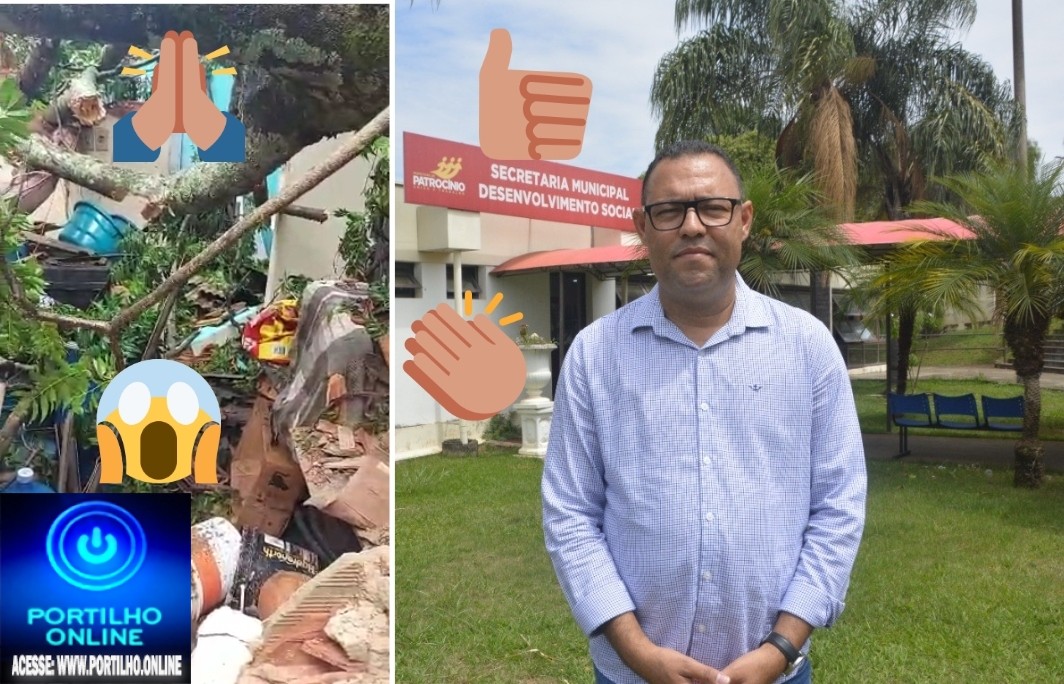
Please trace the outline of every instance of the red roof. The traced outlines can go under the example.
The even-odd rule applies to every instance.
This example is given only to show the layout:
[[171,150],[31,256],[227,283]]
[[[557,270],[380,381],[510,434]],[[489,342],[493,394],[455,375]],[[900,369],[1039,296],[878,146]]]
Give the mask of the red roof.
[[922,228],[930,229],[960,239],[969,239],[974,237],[970,231],[957,223],[943,218],[915,219],[899,221],[878,221],[859,223],[845,223],[839,225],[848,235],[853,243],[860,246],[879,246],[890,245],[917,240],[926,240],[945,239],[944,237],[919,230]]
[[[603,270],[623,270],[628,263],[646,258],[644,247],[637,245],[612,245],[598,247],[539,251],[515,257],[496,267],[491,272],[492,276],[557,269],[565,267],[599,267]],[[845,223],[840,225],[855,245],[871,248],[884,248],[909,241],[946,239],[944,235],[967,240],[975,236],[958,223],[942,218],[896,221],[878,221],[859,223]],[[943,234],[937,235],[919,230],[922,228],[930,229]]]
[[494,268],[491,272],[492,275],[499,275],[567,267],[622,265],[645,258],[643,246],[612,245],[607,246],[573,249],[563,249],[534,252],[515,257]]

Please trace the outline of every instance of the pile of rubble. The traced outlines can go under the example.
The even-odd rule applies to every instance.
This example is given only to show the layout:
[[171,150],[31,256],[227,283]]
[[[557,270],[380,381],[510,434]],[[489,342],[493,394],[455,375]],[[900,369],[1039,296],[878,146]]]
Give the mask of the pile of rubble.
[[303,294],[288,373],[261,376],[251,413],[231,458],[230,481],[234,496],[232,517],[210,519],[193,527],[193,681],[214,684],[322,684],[337,682],[366,684],[389,681],[390,465],[387,437],[388,373],[387,340],[373,341],[357,312],[364,311],[369,295],[364,286],[338,283],[312,283]]

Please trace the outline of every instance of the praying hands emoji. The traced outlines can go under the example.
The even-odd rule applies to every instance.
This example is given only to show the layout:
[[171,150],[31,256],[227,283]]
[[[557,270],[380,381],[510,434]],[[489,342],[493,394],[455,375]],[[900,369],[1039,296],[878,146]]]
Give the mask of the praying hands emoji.
[[173,133],[186,133],[198,149],[200,161],[245,162],[245,129],[239,120],[231,114],[219,111],[207,93],[206,69],[200,64],[197,43],[191,32],[168,31],[161,42],[158,66],[153,70],[151,95],[138,111],[124,117],[115,124],[113,162],[157,161],[162,146]]

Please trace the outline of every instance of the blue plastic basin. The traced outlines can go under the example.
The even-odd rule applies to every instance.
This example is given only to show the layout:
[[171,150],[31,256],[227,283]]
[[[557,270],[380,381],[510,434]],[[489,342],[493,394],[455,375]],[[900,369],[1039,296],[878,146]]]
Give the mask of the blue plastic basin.
[[118,220],[90,202],[81,201],[75,204],[72,215],[60,234],[59,239],[65,242],[85,248],[97,253],[112,253],[116,251],[120,241],[132,228],[132,224],[121,216]]

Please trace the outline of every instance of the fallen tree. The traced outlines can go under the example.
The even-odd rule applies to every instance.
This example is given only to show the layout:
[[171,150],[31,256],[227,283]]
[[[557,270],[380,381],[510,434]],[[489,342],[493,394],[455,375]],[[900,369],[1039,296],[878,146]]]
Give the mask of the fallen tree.
[[[146,199],[145,218],[151,218],[163,212],[179,215],[205,210],[255,190],[267,176],[305,147],[326,138],[364,128],[389,102],[389,7],[385,5],[146,5],[135,8],[112,5],[7,5],[0,8],[0,34],[40,37],[38,47],[62,40],[95,41],[124,49],[131,45],[153,51],[167,30],[190,30],[205,53],[226,45],[231,49],[227,59],[238,70],[230,110],[247,129],[245,164],[198,164],[173,175],[161,176],[113,166],[54,143],[50,137],[52,127],[92,125],[103,118],[98,79],[116,77],[115,49],[105,50],[99,64],[74,75],[47,108],[44,120],[49,127],[30,136],[10,154],[26,171],[41,170],[119,201],[131,195]],[[42,47],[28,59],[19,85],[30,98],[40,86],[42,68],[54,65],[54,55]]]
[[[0,259],[0,272],[16,304],[30,317],[63,328],[81,328],[93,331],[106,337],[112,346],[118,371],[122,369],[124,363],[118,345],[122,331],[135,319],[153,306],[161,302],[222,253],[237,243],[243,236],[257,228],[353,160],[369,145],[388,130],[390,123],[390,111],[386,108],[348,140],[344,141],[336,151],[301,177],[283,188],[279,194],[251,212],[217,237],[208,248],[184,264],[152,291],[125,309],[109,322],[62,315],[39,309],[37,303],[26,297],[6,260]],[[29,410],[29,395],[11,413],[0,431],[0,454],[5,452]],[[0,225],[0,242],[8,227]]]
[[[108,321],[60,314],[40,307],[35,286],[28,289],[5,260],[0,259],[0,290],[5,290],[13,319],[34,320],[53,330],[88,330],[107,339],[118,371],[125,363],[121,348],[122,333],[140,316],[159,303],[172,301],[191,277],[274,215],[283,212],[322,222],[325,212],[291,203],[351,160],[389,128],[389,9],[387,5],[152,5],[140,6],[0,5],[0,34],[27,45],[14,80],[27,100],[42,101],[41,114],[30,124],[30,134],[2,152],[14,164],[0,193],[20,212],[29,213],[42,203],[62,179],[119,201],[131,196],[145,199],[145,218],[193,214],[223,205],[238,196],[253,193],[259,207],[221,233],[207,249],[179,267],[147,294]],[[130,45],[154,54],[167,30],[190,30],[204,54],[228,46],[225,65],[237,70],[230,110],[246,126],[246,162],[198,164],[167,177],[119,167],[75,151],[80,129],[102,122],[123,66],[143,67],[152,61],[128,56]],[[358,132],[325,161],[284,188],[277,198],[265,199],[265,178],[304,148],[318,141],[353,131]],[[33,396],[28,392],[10,413],[0,431],[0,455],[6,451],[21,422],[32,414]],[[39,382],[54,377],[55,368],[12,361],[21,372],[30,372]],[[97,46],[72,60],[68,47],[75,43]],[[0,243],[9,227],[0,225]],[[44,355],[34,348],[34,359]]]

